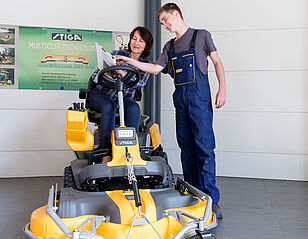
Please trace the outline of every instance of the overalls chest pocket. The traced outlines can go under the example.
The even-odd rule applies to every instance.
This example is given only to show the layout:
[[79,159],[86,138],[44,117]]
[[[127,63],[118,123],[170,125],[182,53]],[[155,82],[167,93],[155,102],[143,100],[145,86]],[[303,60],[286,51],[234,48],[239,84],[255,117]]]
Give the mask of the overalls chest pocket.
[[171,58],[172,62],[173,71],[174,77],[174,84],[177,85],[183,85],[193,83],[195,80],[195,55],[192,53],[188,53],[186,54],[177,54]]

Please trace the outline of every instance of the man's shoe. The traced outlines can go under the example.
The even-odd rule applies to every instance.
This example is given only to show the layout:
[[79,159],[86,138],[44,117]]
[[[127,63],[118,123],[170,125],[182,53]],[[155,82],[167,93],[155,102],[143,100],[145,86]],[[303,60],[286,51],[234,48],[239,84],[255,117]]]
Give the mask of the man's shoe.
[[213,212],[216,214],[216,218],[220,220],[224,218],[223,217],[222,211],[218,204],[213,204],[212,207]]

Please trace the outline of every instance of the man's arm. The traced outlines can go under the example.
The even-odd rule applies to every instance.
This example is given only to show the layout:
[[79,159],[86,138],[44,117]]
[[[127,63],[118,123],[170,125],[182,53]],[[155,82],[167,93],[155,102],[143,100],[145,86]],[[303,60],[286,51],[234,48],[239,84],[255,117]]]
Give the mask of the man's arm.
[[163,67],[157,64],[147,63],[138,61],[128,57],[117,55],[116,56],[117,64],[128,64],[133,66],[145,72],[146,72],[157,75],[158,74],[163,70]]
[[225,104],[226,100],[226,90],[225,75],[223,65],[218,55],[217,51],[214,51],[210,53],[210,57],[214,65],[216,74],[219,84],[219,89],[216,95],[216,99],[215,102],[216,108],[220,108]]

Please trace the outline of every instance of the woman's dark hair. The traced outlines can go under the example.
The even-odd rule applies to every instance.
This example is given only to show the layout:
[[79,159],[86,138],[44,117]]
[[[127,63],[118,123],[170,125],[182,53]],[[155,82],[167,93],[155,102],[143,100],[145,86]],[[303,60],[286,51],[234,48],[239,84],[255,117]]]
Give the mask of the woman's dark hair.
[[139,33],[141,37],[145,42],[146,44],[145,48],[142,53],[141,56],[144,58],[148,57],[150,54],[151,49],[153,44],[153,38],[152,34],[148,29],[144,27],[139,26],[135,28],[134,28],[132,32],[130,34],[130,39],[128,45],[128,51],[131,52],[130,43],[131,45],[131,40],[133,37],[136,31],[139,31]]

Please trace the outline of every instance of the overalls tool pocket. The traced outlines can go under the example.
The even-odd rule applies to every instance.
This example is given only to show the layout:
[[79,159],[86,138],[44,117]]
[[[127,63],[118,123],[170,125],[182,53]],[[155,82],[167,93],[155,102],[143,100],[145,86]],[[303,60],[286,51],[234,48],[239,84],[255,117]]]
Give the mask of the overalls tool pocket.
[[195,74],[194,57],[195,57],[194,53],[189,53],[184,55],[180,54],[174,54],[177,56],[171,57],[174,76],[174,81],[175,85],[182,85],[192,83],[195,81]]

